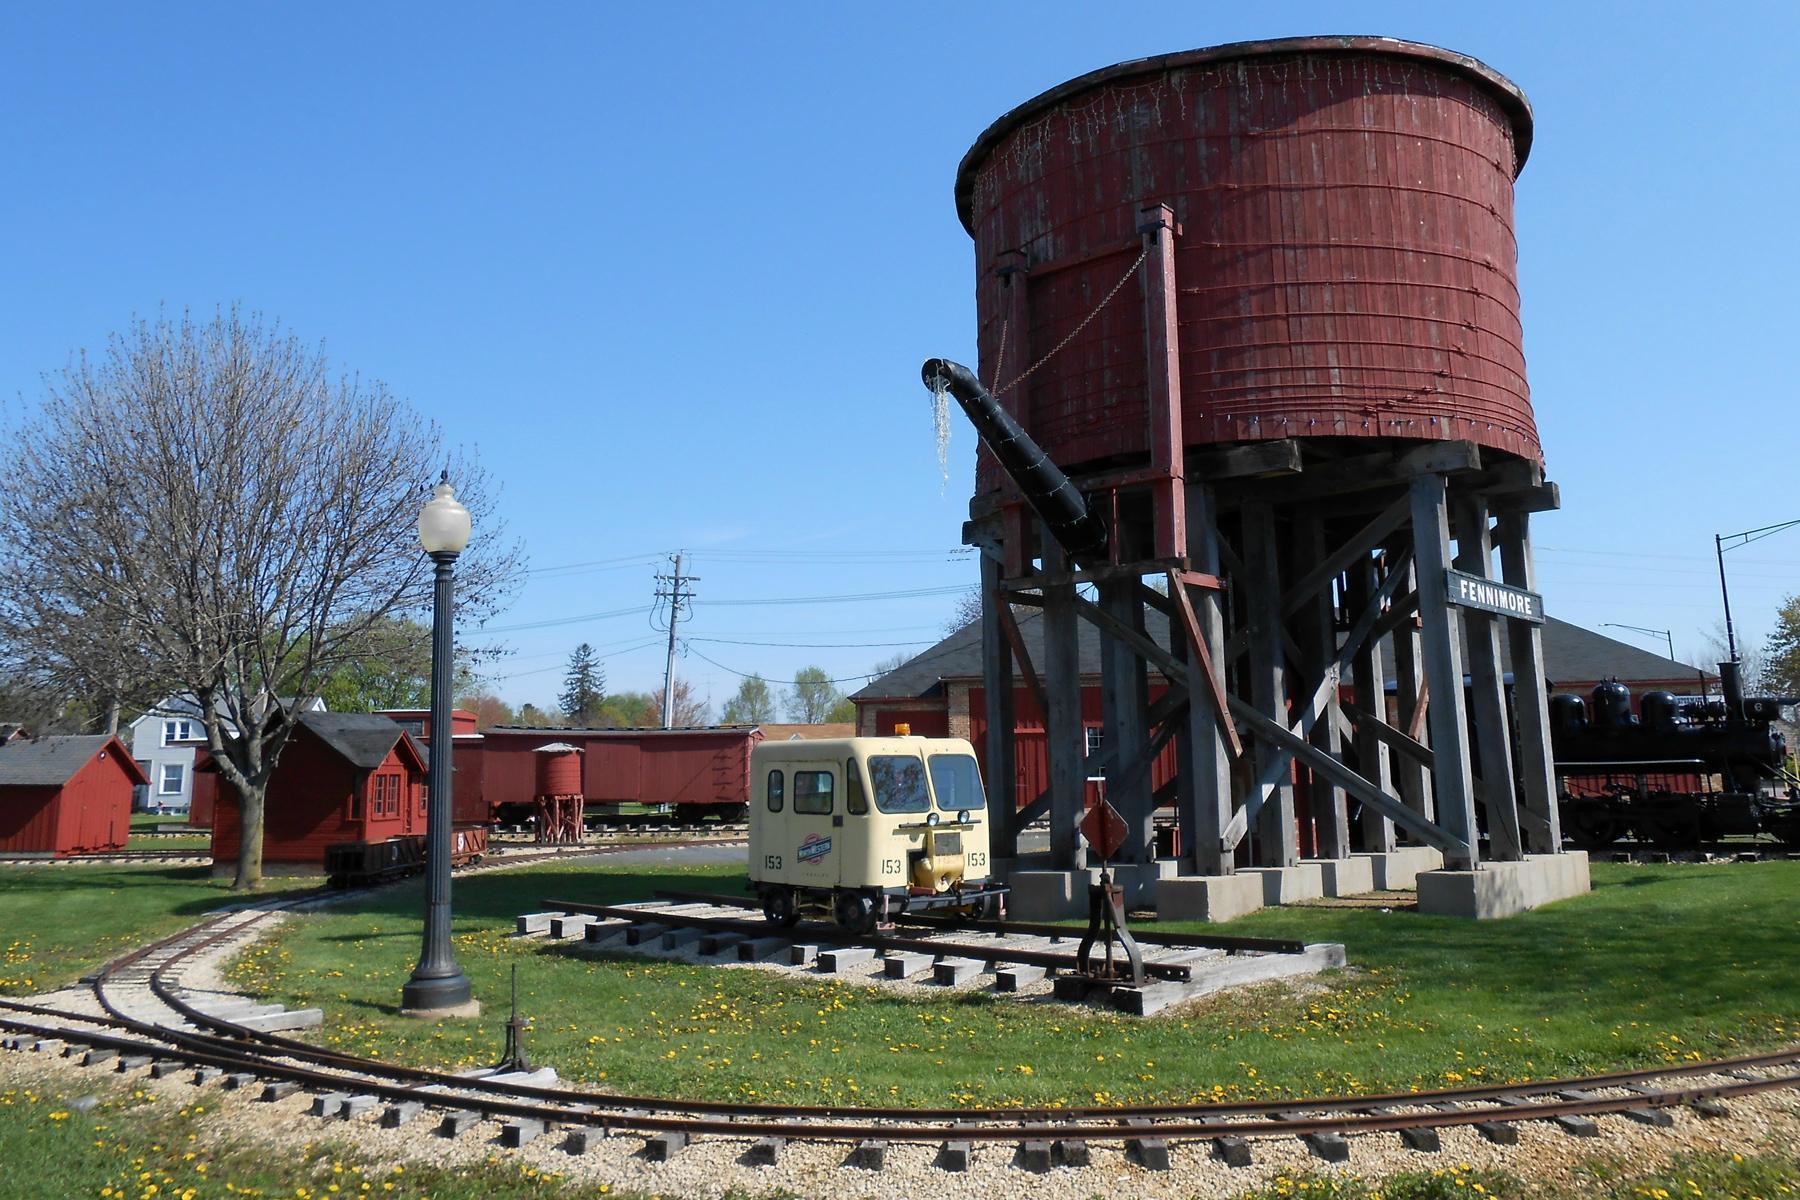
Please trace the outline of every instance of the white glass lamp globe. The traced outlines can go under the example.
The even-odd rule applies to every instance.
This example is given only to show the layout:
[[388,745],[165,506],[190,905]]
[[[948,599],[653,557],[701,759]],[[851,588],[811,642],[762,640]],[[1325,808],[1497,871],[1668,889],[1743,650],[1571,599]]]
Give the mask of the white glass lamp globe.
[[471,521],[469,512],[455,497],[453,489],[445,477],[435,486],[433,497],[422,509],[418,522],[420,543],[426,553],[441,553],[458,554],[467,546],[471,532]]

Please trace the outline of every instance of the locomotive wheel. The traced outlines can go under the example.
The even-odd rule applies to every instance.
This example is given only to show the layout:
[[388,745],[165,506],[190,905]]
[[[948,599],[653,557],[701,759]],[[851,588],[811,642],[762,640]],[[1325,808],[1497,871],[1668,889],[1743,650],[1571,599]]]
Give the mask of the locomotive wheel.
[[1697,814],[1691,811],[1674,810],[1649,815],[1639,822],[1641,835],[1658,849],[1665,851],[1697,850],[1701,843],[1701,829]]
[[763,894],[763,913],[767,921],[777,926],[788,927],[796,923],[799,916],[798,904],[795,895],[791,889],[783,888],[773,888]]
[[847,931],[859,935],[872,933],[876,925],[876,910],[872,898],[865,894],[854,892],[839,892],[834,907],[837,923]]
[[1577,849],[1592,850],[1603,848],[1617,841],[1624,832],[1624,824],[1617,815],[1597,806],[1564,805],[1562,812],[1562,830]]

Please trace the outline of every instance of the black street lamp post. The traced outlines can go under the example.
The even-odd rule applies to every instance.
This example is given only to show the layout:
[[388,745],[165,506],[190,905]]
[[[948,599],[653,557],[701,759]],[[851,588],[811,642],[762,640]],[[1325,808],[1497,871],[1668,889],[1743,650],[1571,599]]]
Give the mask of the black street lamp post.
[[1719,570],[1729,657],[1730,661],[1737,662],[1738,657],[1726,579],[1724,553],[1728,550],[1735,549],[1794,526],[1800,526],[1800,519],[1794,519],[1742,532],[1726,535],[1715,534],[1715,546]]
[[445,471],[419,518],[420,543],[435,563],[430,711],[431,715],[426,858],[428,893],[421,957],[402,993],[402,1012],[423,1016],[439,1016],[471,1006],[471,984],[455,961],[451,940],[452,762],[453,746],[451,706],[454,630],[453,607],[453,565],[470,538],[470,513],[456,500]]

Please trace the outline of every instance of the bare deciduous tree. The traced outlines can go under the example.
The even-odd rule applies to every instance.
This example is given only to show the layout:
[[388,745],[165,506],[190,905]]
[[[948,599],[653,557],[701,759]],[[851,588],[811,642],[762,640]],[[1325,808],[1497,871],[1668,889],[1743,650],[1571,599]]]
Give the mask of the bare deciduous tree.
[[[690,681],[677,677],[674,685],[673,728],[691,728],[709,725],[711,720],[711,710],[709,701],[694,694],[693,686]],[[659,715],[663,706],[663,688],[656,688],[651,695],[651,700]]]
[[147,706],[170,692],[189,691],[199,703],[213,760],[242,801],[243,834],[234,887],[251,889],[260,883],[266,786],[295,724],[287,702],[313,692],[327,675],[369,653],[370,631],[394,616],[429,617],[432,570],[415,537],[418,512],[445,463],[479,533],[457,568],[459,616],[478,620],[497,607],[518,576],[518,554],[494,521],[490,480],[471,460],[445,449],[439,431],[381,385],[333,375],[324,355],[273,324],[233,309],[206,319],[139,321],[92,360],[84,353],[47,382],[42,403],[13,430],[14,455],[0,483],[0,667],[63,693],[102,697],[109,705]]

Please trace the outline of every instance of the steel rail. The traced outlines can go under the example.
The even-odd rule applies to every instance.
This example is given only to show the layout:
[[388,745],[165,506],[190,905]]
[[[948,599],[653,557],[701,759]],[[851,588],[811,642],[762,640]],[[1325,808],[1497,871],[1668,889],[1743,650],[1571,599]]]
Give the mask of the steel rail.
[[1431,1109],[1415,1113],[1365,1112],[1289,1119],[1169,1121],[1152,1124],[1091,1123],[1064,1119],[1008,1124],[967,1124],[967,1112],[955,1120],[839,1123],[826,1125],[800,1118],[776,1121],[663,1116],[633,1112],[603,1113],[585,1105],[532,1104],[482,1094],[481,1080],[459,1079],[457,1094],[279,1063],[258,1055],[183,1050],[172,1053],[154,1044],[108,1035],[64,1030],[0,1018],[0,1026],[50,1039],[177,1059],[222,1070],[243,1068],[259,1077],[294,1083],[315,1091],[369,1095],[396,1102],[415,1102],[442,1109],[474,1111],[490,1117],[512,1117],[612,1130],[742,1138],[772,1136],[801,1141],[860,1141],[873,1139],[926,1144],[943,1140],[1012,1141],[1054,1137],[1101,1141],[1123,1141],[1146,1138],[1187,1141],[1229,1137],[1294,1137],[1323,1133],[1354,1134],[1484,1123],[1498,1119],[1509,1122],[1617,1114],[1627,1110],[1671,1107],[1800,1086],[1800,1073],[1612,1097],[1563,1098],[1491,1108]]

